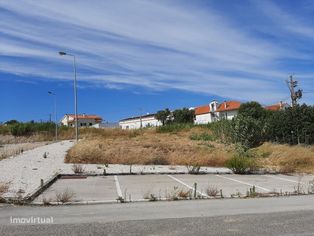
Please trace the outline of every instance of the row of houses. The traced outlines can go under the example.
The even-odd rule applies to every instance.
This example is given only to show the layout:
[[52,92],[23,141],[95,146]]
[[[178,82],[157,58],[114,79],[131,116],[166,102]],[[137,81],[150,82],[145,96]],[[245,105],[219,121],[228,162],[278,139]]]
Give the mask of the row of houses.
[[[217,121],[222,119],[226,119],[230,120],[236,116],[241,105],[240,101],[226,101],[219,103],[215,100],[208,104],[196,107],[191,107],[195,112],[195,117],[194,124],[206,124]],[[147,127],[153,127],[160,126],[163,124],[155,118],[155,114],[147,114],[147,115],[132,117],[120,120],[119,123],[119,127],[123,129],[137,129]],[[102,117],[95,115],[89,115],[83,114],[81,115],[77,115],[78,123],[78,127],[93,127],[98,128],[113,127],[117,127],[117,124],[110,124],[102,123],[103,121]],[[65,126],[75,127],[75,115],[71,114],[67,114],[61,119],[60,123]],[[265,107],[265,109],[275,111],[283,109],[289,106],[287,103],[280,103]]]
[[[194,124],[206,124],[223,119],[227,119],[230,120],[234,118],[238,113],[241,103],[238,101],[226,101],[219,103],[215,100],[208,104],[189,109],[194,109],[195,113],[195,117]],[[120,120],[119,125],[123,129],[138,129],[143,127],[160,126],[163,124],[155,118],[155,114],[148,114],[148,115],[132,117]],[[265,106],[265,109],[275,111],[283,109],[289,106],[288,104],[280,102],[280,103],[269,106]]]

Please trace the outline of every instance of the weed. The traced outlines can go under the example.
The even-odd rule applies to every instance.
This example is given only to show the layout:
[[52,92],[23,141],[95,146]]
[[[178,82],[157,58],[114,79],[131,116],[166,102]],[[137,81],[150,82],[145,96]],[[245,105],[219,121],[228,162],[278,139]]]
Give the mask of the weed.
[[75,196],[75,193],[67,188],[67,189],[62,192],[56,192],[56,200],[59,204],[60,201],[62,204],[72,201]]
[[309,180],[308,189],[308,193],[313,194],[314,192],[314,179],[310,181]]
[[9,190],[11,183],[12,182],[0,182],[0,200],[3,200],[3,195],[7,193]]
[[199,134],[197,133],[195,133],[191,134],[189,138],[192,140],[196,140],[209,141],[214,141],[214,137],[210,134],[204,132]]
[[199,174],[200,172],[200,168],[202,167],[198,166],[188,166],[190,165],[186,166],[188,170],[188,173],[191,174]]
[[227,167],[231,169],[234,173],[239,174],[244,174],[249,173],[256,168],[256,165],[254,160],[253,159],[253,158],[243,156],[235,155],[235,156],[228,160],[227,163]]
[[45,195],[42,199],[43,206],[44,205],[46,206],[51,205],[52,198],[46,198]]
[[81,165],[77,164],[73,164],[72,167],[72,171],[76,174],[83,174],[85,170],[85,168]]
[[169,162],[165,156],[155,156],[157,157],[153,157],[152,159],[146,161],[145,164],[146,165],[169,165]]
[[218,194],[220,192],[216,186],[208,186],[206,190],[207,195],[212,197],[216,197]]

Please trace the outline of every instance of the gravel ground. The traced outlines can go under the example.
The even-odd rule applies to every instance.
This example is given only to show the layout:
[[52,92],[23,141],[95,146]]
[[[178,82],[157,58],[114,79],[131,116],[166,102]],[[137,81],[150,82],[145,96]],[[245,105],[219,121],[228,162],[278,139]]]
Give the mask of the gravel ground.
[[31,150],[38,147],[50,144],[53,142],[35,142],[33,143],[24,143],[10,144],[6,144],[0,145],[0,160],[8,157],[17,155],[22,153],[25,151]]
[[[64,163],[64,158],[67,151],[74,145],[74,141],[63,141],[60,142],[38,147],[32,150],[26,151],[20,154],[0,161],[0,182],[11,182],[9,192],[3,196],[6,197],[17,197],[17,193],[19,192],[21,197],[25,197],[30,194],[34,193],[40,186],[40,180],[48,181],[56,174],[73,174],[73,169],[72,171],[73,164]],[[112,164],[107,167],[103,165],[91,164],[84,164],[83,167],[86,173],[97,174],[103,174],[105,169],[107,174],[118,173],[130,173],[130,169],[133,173],[175,173],[182,172],[187,173],[188,171],[185,166],[151,166],[133,165],[131,169],[129,165],[116,165]],[[231,173],[230,169],[222,168],[218,168],[204,167],[200,170],[207,173]],[[46,153],[46,158],[44,158],[44,153]]]

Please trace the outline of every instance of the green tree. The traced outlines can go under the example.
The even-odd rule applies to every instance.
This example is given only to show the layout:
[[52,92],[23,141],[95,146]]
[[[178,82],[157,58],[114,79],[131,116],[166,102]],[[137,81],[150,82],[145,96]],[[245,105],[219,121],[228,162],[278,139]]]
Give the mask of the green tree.
[[169,119],[169,118],[171,114],[170,110],[167,107],[165,110],[161,110],[156,113],[155,118],[161,122],[163,126],[164,125],[165,125]]
[[194,110],[189,110],[188,108],[184,108],[182,109],[178,109],[174,111],[173,112],[173,122],[176,123],[193,123],[195,118],[195,115]]
[[251,117],[255,119],[260,119],[265,117],[266,115],[266,111],[258,102],[252,101],[253,102],[249,102],[241,104],[240,108],[239,109],[239,114],[244,115],[242,116],[247,116]]

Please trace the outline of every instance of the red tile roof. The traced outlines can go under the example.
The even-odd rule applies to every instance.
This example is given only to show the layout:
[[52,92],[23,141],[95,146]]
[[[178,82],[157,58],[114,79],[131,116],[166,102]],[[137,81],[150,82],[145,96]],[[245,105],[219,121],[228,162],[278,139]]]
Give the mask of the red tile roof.
[[225,111],[238,110],[241,104],[240,102],[236,101],[226,101],[222,103],[221,103],[217,109],[216,111],[219,112]]
[[206,114],[210,112],[210,106],[208,105],[204,105],[202,106],[196,107],[195,110],[195,115],[197,115]]
[[289,105],[286,103],[279,103],[277,104],[271,105],[269,106],[265,106],[266,111],[267,110],[274,111],[278,111],[282,109],[283,108],[287,107]]
[[[89,119],[102,120],[102,117],[95,115],[82,115],[78,114],[77,117],[79,119]],[[75,116],[74,114],[68,114],[66,115],[72,118],[76,117]]]

